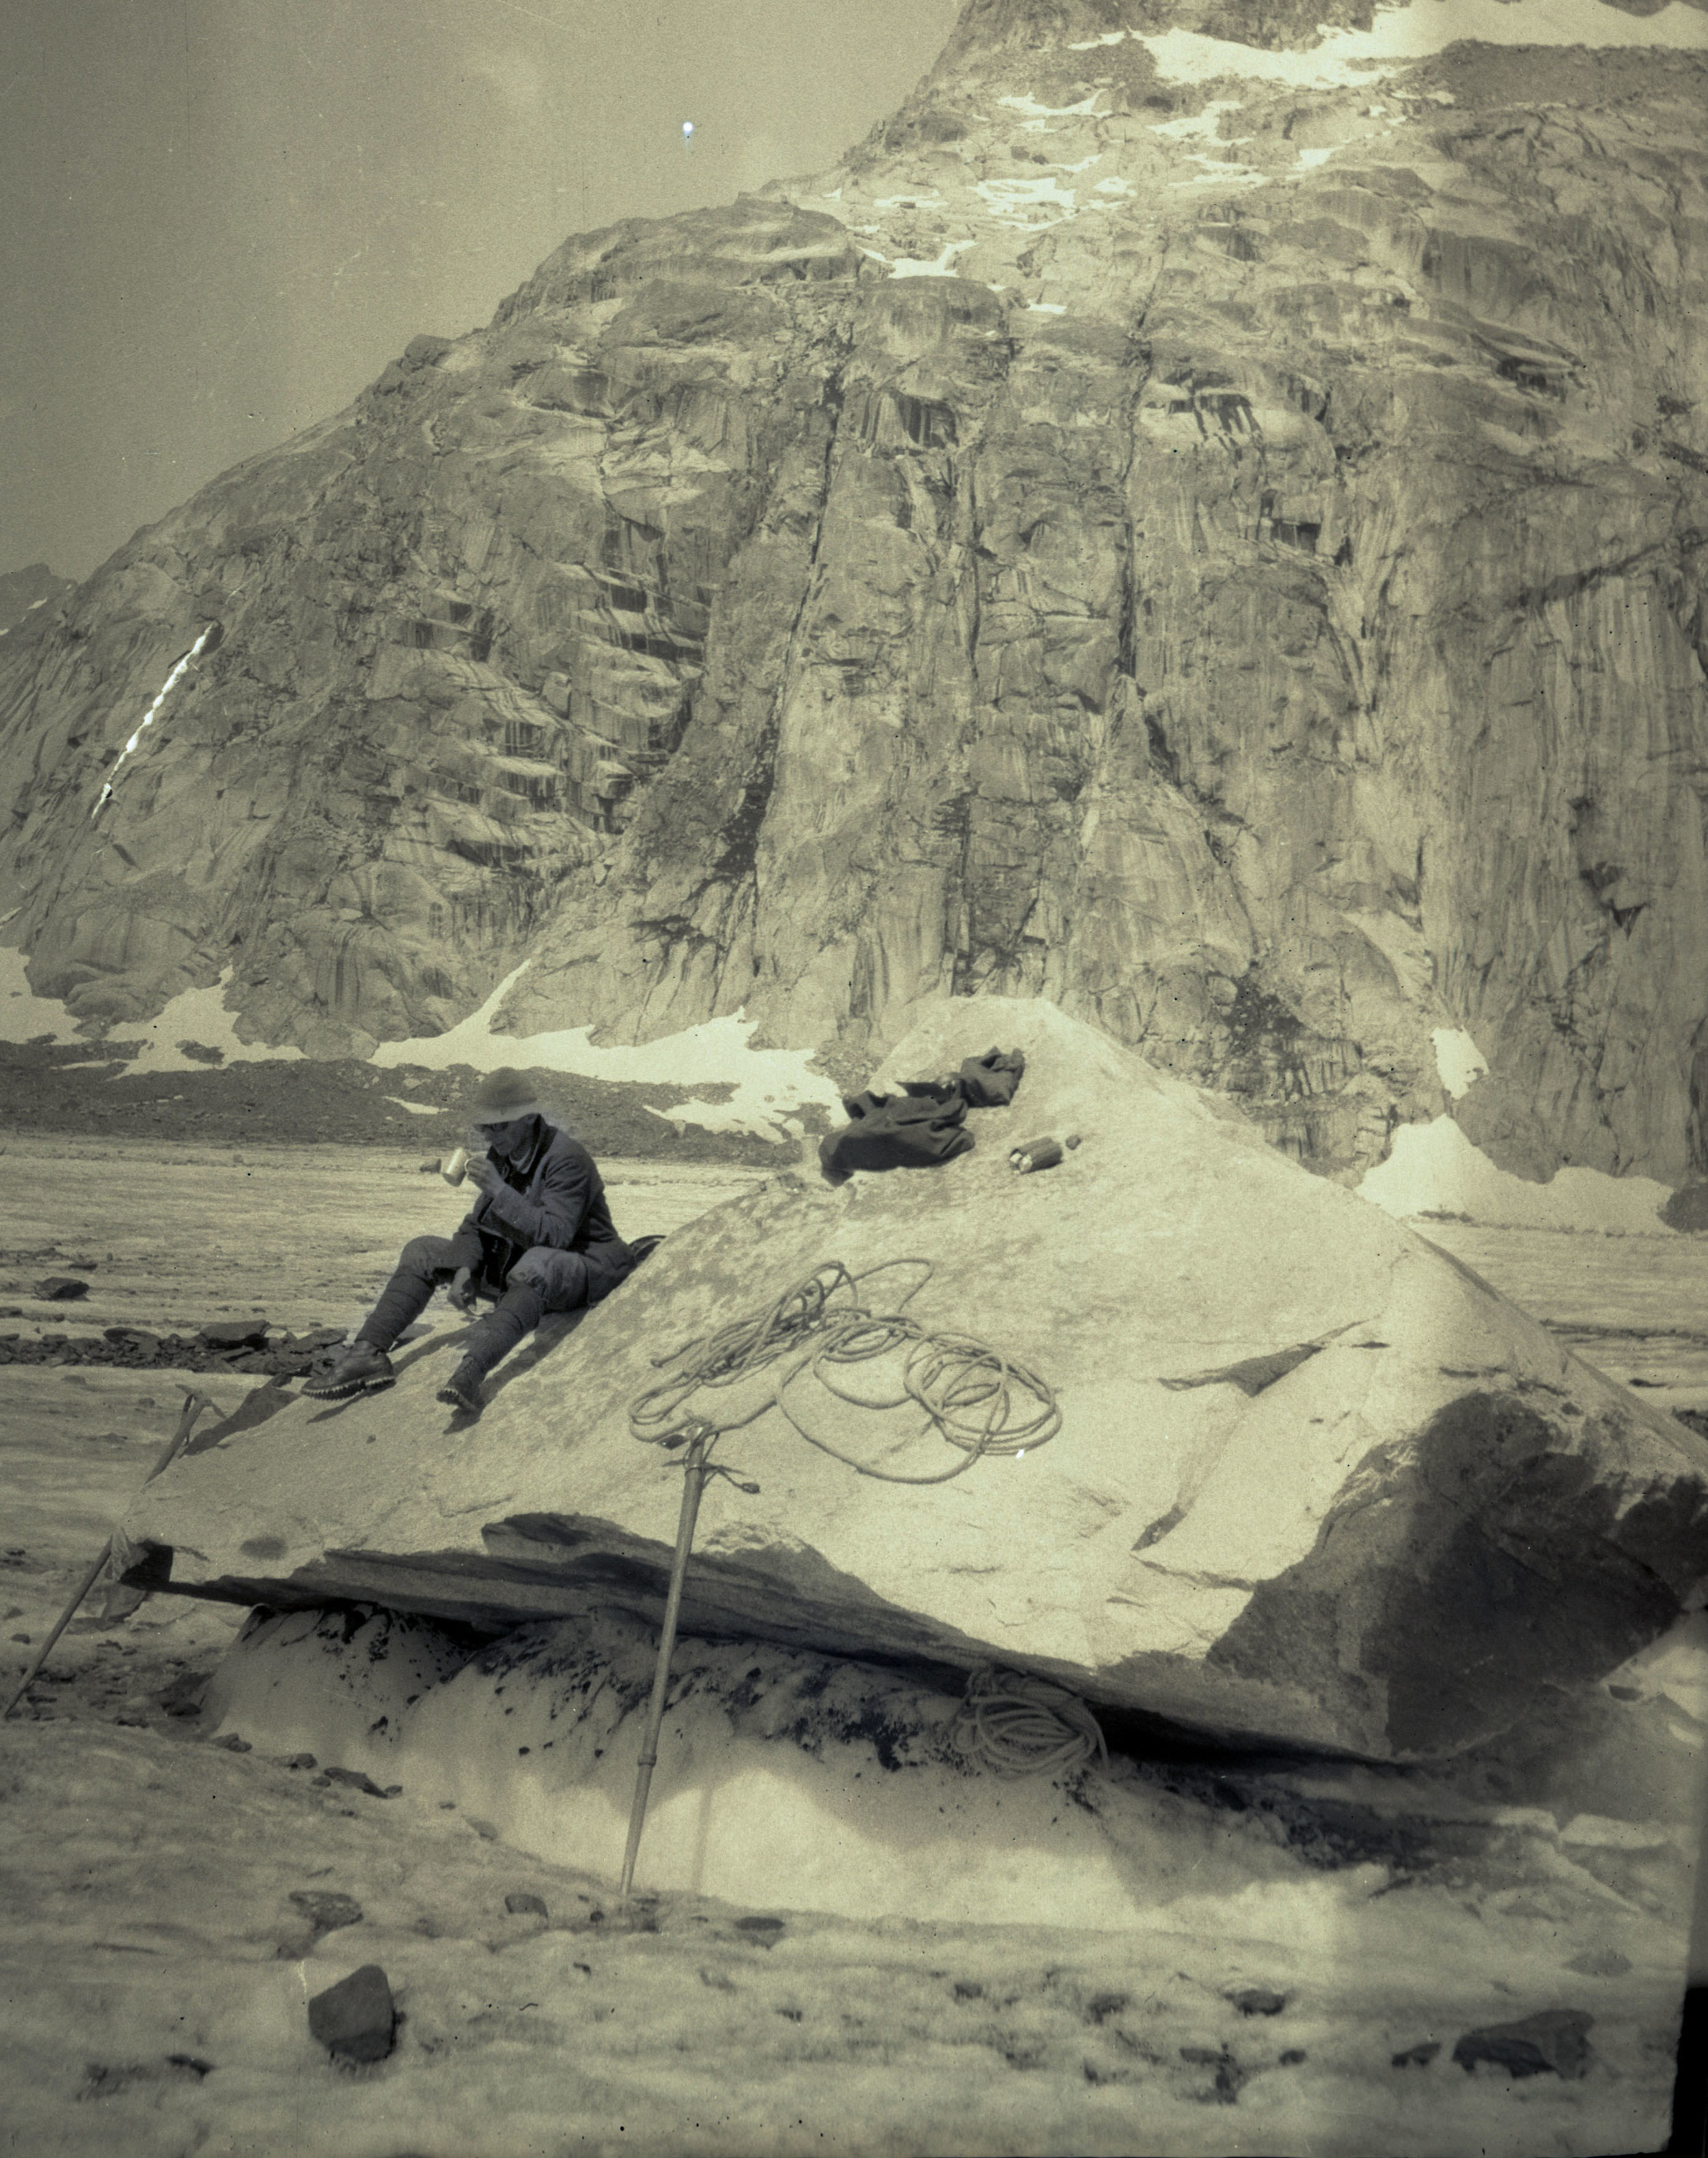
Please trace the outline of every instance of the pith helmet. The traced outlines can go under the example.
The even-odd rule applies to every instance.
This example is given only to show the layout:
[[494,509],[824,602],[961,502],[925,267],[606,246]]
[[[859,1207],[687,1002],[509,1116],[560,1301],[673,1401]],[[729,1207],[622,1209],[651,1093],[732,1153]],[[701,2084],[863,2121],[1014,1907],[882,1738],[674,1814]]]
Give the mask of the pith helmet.
[[478,1124],[497,1124],[540,1113],[542,1108],[529,1082],[513,1068],[503,1067],[485,1075],[475,1089],[469,1105],[472,1119]]

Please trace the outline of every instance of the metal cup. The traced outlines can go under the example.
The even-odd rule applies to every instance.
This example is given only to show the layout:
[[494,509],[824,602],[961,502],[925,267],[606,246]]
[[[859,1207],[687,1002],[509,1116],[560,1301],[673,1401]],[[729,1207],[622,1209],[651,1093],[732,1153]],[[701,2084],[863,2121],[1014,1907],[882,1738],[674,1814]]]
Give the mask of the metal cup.
[[469,1156],[468,1149],[459,1146],[439,1170],[441,1176],[447,1184],[454,1187],[460,1185],[465,1179]]

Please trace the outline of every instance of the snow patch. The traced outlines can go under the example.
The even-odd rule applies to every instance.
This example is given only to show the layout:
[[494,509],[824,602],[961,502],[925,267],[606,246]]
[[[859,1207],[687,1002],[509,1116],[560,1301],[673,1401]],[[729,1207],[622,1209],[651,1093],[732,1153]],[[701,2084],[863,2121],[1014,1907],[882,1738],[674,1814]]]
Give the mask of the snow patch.
[[90,813],[93,819],[112,795],[123,764],[136,750],[144,731],[152,724],[170,694],[193,661],[201,653],[219,626],[210,622],[189,650],[176,663],[135,731],[126,741]]
[[919,276],[949,276],[956,274],[953,266],[956,258],[976,245],[972,240],[947,242],[937,256],[928,261],[916,258],[898,258],[890,265],[891,277]]
[[402,1097],[384,1096],[381,1098],[392,1104],[418,1116],[435,1117],[441,1113],[436,1105],[416,1102]]
[[1489,1067],[1470,1035],[1463,1030],[1437,1028],[1431,1032],[1438,1075],[1444,1090],[1454,1099],[1461,1098],[1477,1078],[1487,1072]]
[[[1040,220],[1028,213],[1058,208],[1071,216],[1076,209],[1076,190],[1063,188],[1052,177],[979,181],[974,191],[983,197],[998,221],[1024,227],[1035,226]],[[1056,222],[1060,219],[1046,219],[1046,222]]]
[[1457,40],[1475,40],[1501,46],[1660,47],[1690,51],[1708,50],[1708,16],[1675,0],[1653,16],[1633,18],[1598,0],[1413,0],[1410,6],[1380,9],[1368,32],[1329,28],[1311,52],[1270,51],[1179,28],[1140,38],[1165,81],[1191,85],[1231,77],[1314,85],[1344,86],[1360,84],[1401,64],[1434,54]]
[[1090,116],[1102,92],[1094,90],[1089,96],[1076,104],[1059,108],[1048,107],[1039,103],[1029,94],[1018,96],[1004,96],[997,101],[998,104],[1014,109],[1022,115],[1024,125],[1029,132],[1039,132],[1049,118],[1071,116]]
[[1388,1159],[1367,1173],[1357,1188],[1359,1195],[1402,1221],[1427,1212],[1458,1214],[1489,1226],[1664,1236],[1674,1234],[1659,1218],[1659,1209],[1673,1196],[1671,1186],[1643,1177],[1618,1178],[1585,1167],[1562,1167],[1547,1184],[1535,1184],[1500,1169],[1470,1141],[1451,1118],[1442,1117],[1398,1129]]
[[[156,1018],[141,1024],[145,1047],[115,1077],[208,1070],[207,1061],[186,1056],[177,1045],[183,1040],[222,1051],[222,1064],[305,1061],[303,1051],[295,1046],[241,1042],[235,1031],[235,1016],[226,1006],[225,997],[235,971],[228,967],[214,985],[185,990],[170,1000]],[[128,1022],[120,1031],[128,1040],[140,1030]]]
[[1223,140],[1219,132],[1221,115],[1244,110],[1242,100],[1214,100],[1200,111],[1168,122],[1150,124],[1150,132],[1179,143],[1197,139],[1212,142]]
[[676,1086],[733,1086],[736,1091],[727,1102],[694,1099],[672,1105],[668,1116],[711,1131],[743,1133],[781,1143],[789,1135],[782,1122],[788,1113],[812,1103],[827,1107],[840,1120],[840,1096],[830,1079],[808,1068],[812,1051],[756,1050],[749,1045],[757,1025],[737,1013],[644,1045],[595,1046],[590,1028],[559,1029],[525,1036],[493,1033],[492,1020],[531,963],[525,961],[502,981],[481,1008],[442,1035],[381,1043],[369,1061],[379,1069],[415,1064],[439,1070],[462,1064],[485,1072],[507,1066],[543,1069],[597,1080]]
[[1200,157],[1195,160],[1208,168],[1188,178],[1168,183],[1171,188],[1208,187],[1224,184],[1238,185],[1261,185],[1268,183],[1268,176],[1253,168],[1238,165],[1220,165],[1207,158]]
[[27,975],[28,955],[19,948],[0,947],[0,1040],[23,1044],[47,1034],[56,1044],[75,1042],[82,1040],[62,1000],[38,997],[30,988]]

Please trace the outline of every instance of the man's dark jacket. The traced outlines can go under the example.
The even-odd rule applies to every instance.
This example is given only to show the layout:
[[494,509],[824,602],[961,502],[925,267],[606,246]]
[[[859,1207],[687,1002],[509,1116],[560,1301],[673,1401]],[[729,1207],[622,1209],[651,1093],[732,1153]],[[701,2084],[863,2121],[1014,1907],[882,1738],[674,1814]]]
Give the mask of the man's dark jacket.
[[496,1286],[502,1283],[523,1250],[541,1247],[587,1254],[591,1273],[626,1272],[628,1250],[617,1235],[598,1169],[586,1149],[575,1138],[536,1116],[526,1145],[518,1159],[494,1163],[504,1181],[495,1192],[482,1194],[457,1232],[458,1242],[471,1232],[479,1236],[482,1255],[482,1273]]

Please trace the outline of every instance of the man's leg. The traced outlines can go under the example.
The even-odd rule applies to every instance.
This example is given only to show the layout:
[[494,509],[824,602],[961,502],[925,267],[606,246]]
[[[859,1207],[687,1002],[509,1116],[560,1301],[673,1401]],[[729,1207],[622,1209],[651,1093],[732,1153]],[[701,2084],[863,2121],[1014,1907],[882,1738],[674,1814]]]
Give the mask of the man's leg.
[[477,1411],[481,1404],[481,1384],[486,1375],[537,1325],[546,1313],[577,1309],[589,1299],[590,1273],[587,1261],[582,1254],[538,1246],[524,1252],[513,1265],[493,1310],[477,1323],[466,1342],[462,1360],[438,1397],[469,1412]]
[[479,1269],[482,1254],[477,1237],[446,1238],[424,1235],[405,1246],[395,1273],[354,1338],[384,1354],[427,1304],[435,1289],[447,1281],[457,1268],[467,1266]]
[[338,1399],[390,1386],[395,1378],[387,1352],[426,1305],[435,1290],[462,1265],[479,1266],[481,1253],[477,1238],[421,1236],[405,1246],[393,1276],[353,1341],[321,1377],[309,1381],[304,1391],[318,1399]]

